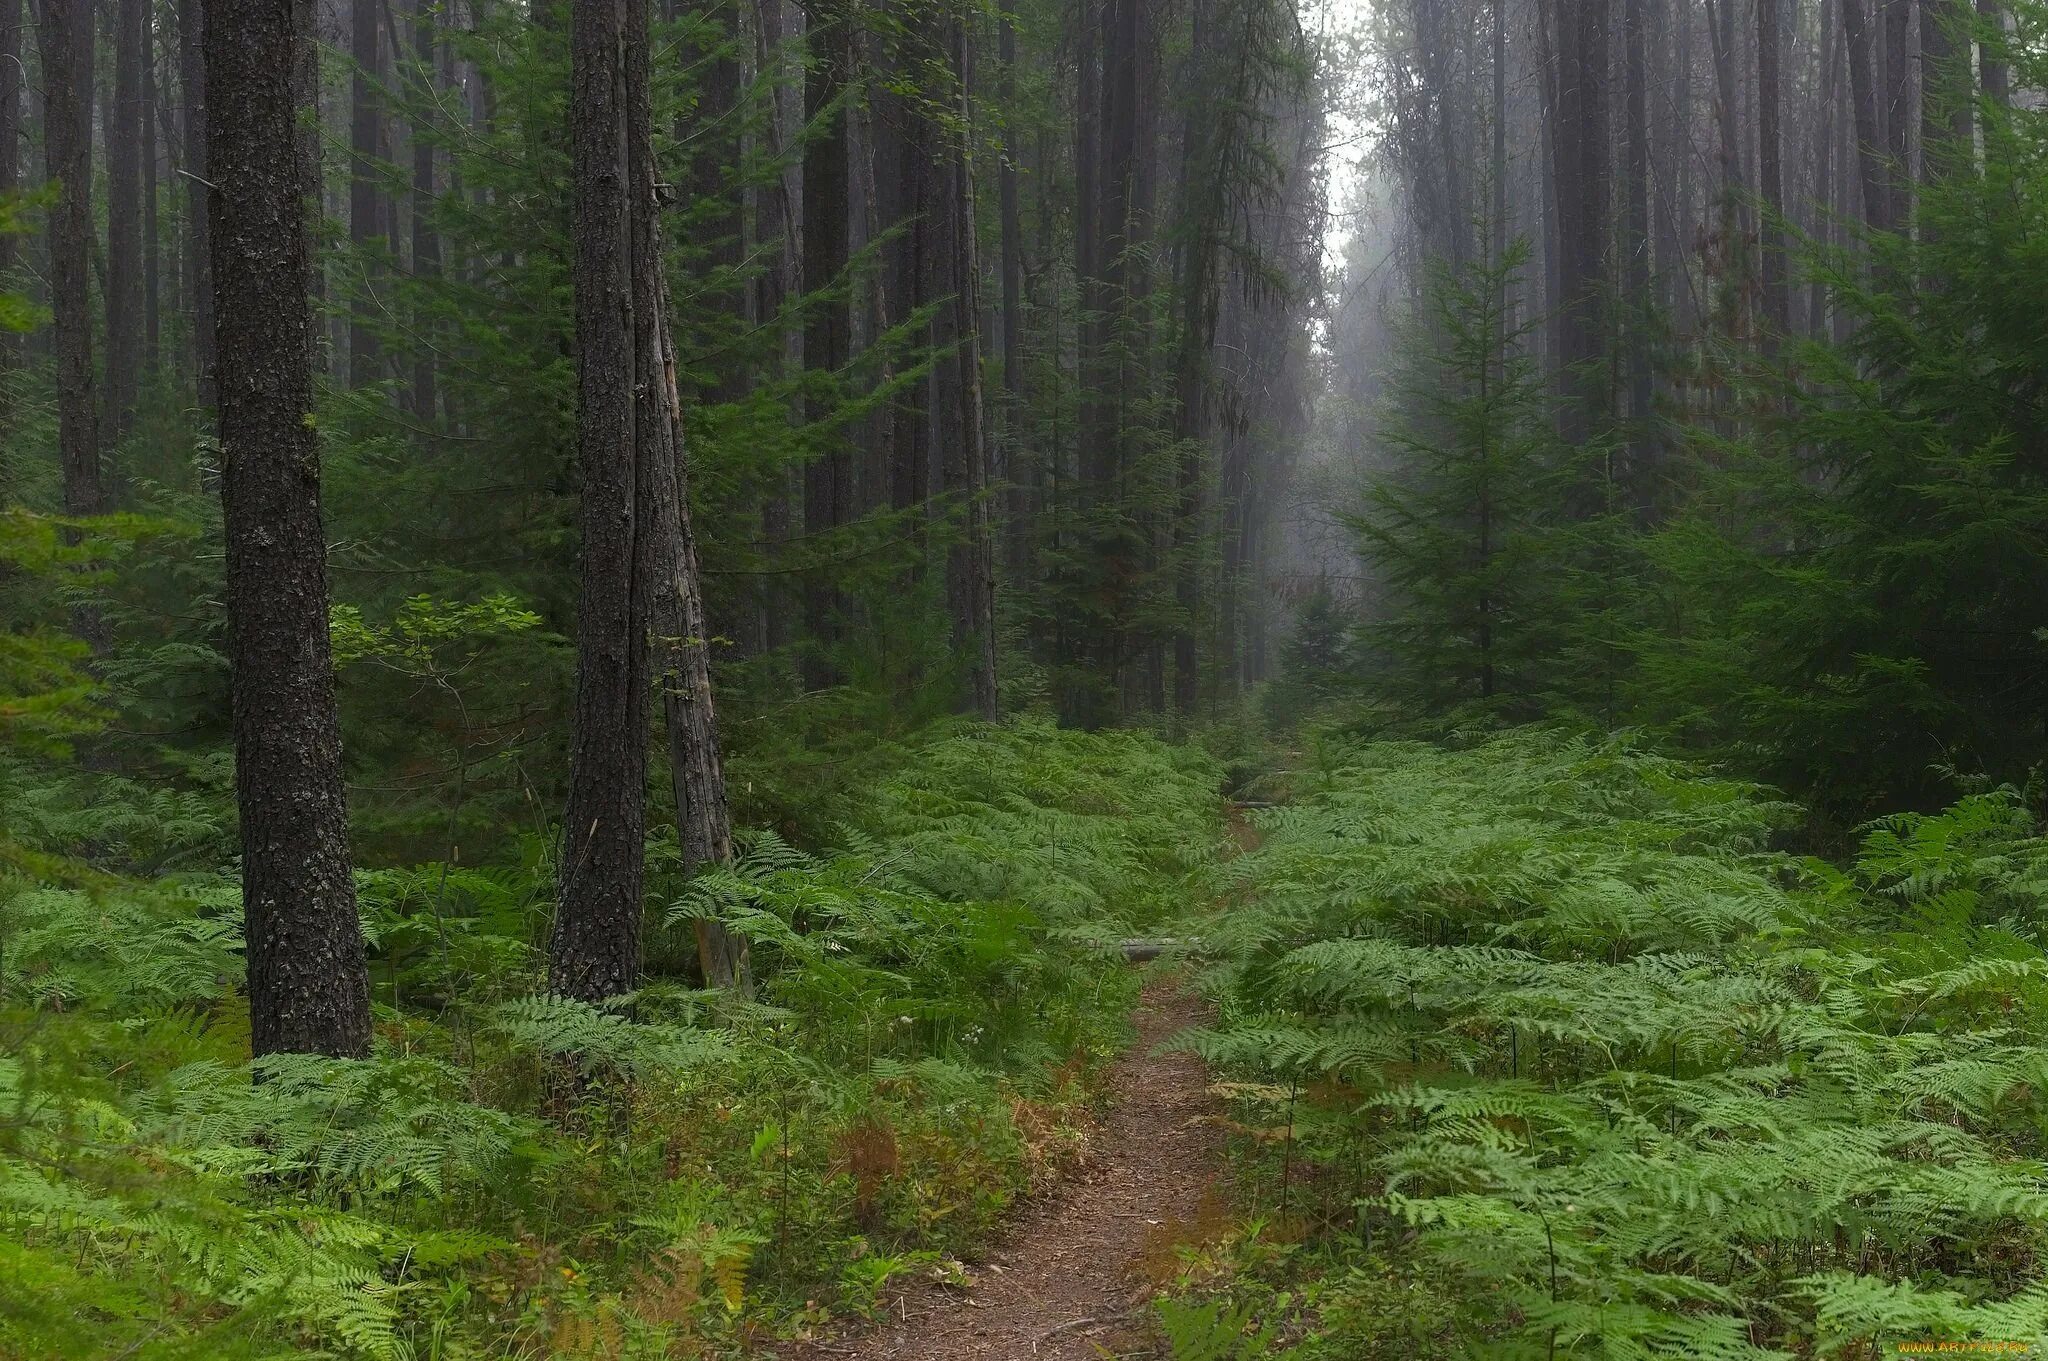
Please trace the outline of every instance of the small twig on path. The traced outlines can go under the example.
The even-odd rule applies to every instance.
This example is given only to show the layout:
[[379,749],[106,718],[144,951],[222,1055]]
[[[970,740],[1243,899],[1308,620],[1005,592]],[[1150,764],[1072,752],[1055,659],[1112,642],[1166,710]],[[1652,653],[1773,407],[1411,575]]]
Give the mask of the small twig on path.
[[1034,1355],[1042,1343],[1064,1333],[1094,1326],[1103,1326],[1125,1320],[1133,1316],[1135,1310],[1126,1310],[1117,1313],[1079,1318],[1059,1325],[1040,1335],[1033,1343]]

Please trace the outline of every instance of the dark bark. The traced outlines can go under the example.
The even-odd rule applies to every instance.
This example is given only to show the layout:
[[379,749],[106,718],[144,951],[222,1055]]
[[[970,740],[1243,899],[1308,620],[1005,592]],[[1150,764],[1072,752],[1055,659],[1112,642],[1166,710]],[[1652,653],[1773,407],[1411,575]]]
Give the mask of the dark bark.
[[[358,266],[366,278],[359,286],[360,293],[374,292],[381,273],[372,263],[380,238],[386,234],[386,206],[374,166],[382,151],[384,117],[378,84],[383,68],[378,0],[351,0],[351,54],[355,67],[351,82],[349,236]],[[360,388],[374,383],[384,375],[379,337],[370,323],[372,299],[359,295],[354,301],[348,338],[349,386]]]
[[206,0],[177,0],[182,100],[183,185],[186,205],[185,244],[187,304],[191,318],[195,394],[202,411],[215,405],[215,331],[207,193],[207,131],[205,69],[203,52]]
[[994,597],[994,552],[987,494],[988,475],[981,376],[979,274],[972,168],[972,103],[968,83],[971,68],[965,24],[956,12],[946,20],[950,64],[959,91],[953,112],[959,121],[947,168],[950,262],[950,322],[941,337],[942,351],[957,375],[953,382],[956,399],[942,461],[946,490],[960,508],[961,524],[947,551],[947,594],[954,646],[967,668],[969,711],[992,723],[998,718]]
[[1974,121],[1974,84],[1967,21],[1972,9],[1967,0],[1920,0],[1920,18],[1922,99],[1921,182],[1932,185],[1968,163],[1973,153]]
[[1878,122],[1877,79],[1874,37],[1867,8],[1871,0],[1839,0],[1846,40],[1863,222],[1871,228],[1882,229],[1889,225],[1889,199],[1883,149]]
[[367,978],[350,868],[340,743],[330,651],[319,455],[313,423],[305,186],[295,84],[294,8],[271,0],[216,0],[209,8],[205,52],[212,107],[207,140],[220,365],[219,396],[228,619],[252,1044],[257,1055],[288,1050],[358,1057],[368,1051],[370,1036]]
[[[44,88],[46,154],[49,172],[59,185],[57,201],[50,213],[50,265],[63,509],[68,516],[93,516],[108,508],[101,458],[99,421],[96,407],[88,272],[93,232],[91,189],[92,8],[85,0],[46,0],[39,40]],[[74,611],[73,630],[96,649],[105,648],[107,637],[103,618],[95,607],[83,606]]]
[[[1028,414],[1023,355],[1024,310],[1022,276],[1023,245],[1016,143],[1007,117],[1002,128],[998,189],[999,203],[1001,313],[1000,318],[1003,383],[1003,479],[1007,487],[1006,544],[1009,571],[1016,582],[1028,581],[1032,570],[1032,522],[1036,504],[1032,491],[1036,463],[1027,448],[1026,423]],[[1013,16],[1005,10],[999,18],[998,39],[999,86],[997,106],[1007,111],[1016,109],[1017,42]]]
[[[820,297],[840,279],[848,260],[849,184],[844,98],[852,15],[835,0],[812,6],[808,32],[812,60],[805,82],[806,116],[813,137],[804,152],[802,175],[802,289],[809,297],[804,339],[804,368],[814,373],[840,375],[850,361],[850,316],[846,298],[835,293]],[[822,444],[804,469],[804,531],[815,542],[850,520],[852,459],[833,421],[837,399],[828,391],[810,398],[806,413],[814,437]],[[814,648],[825,649],[840,636],[839,615],[844,605],[828,569],[811,573],[805,588],[806,633]],[[837,675],[821,651],[806,658],[805,683],[814,688],[836,683]]]
[[1652,498],[1654,444],[1649,427],[1652,417],[1652,373],[1649,334],[1654,302],[1651,292],[1653,268],[1649,213],[1650,167],[1647,54],[1644,9],[1646,0],[1623,0],[1626,80],[1626,116],[1629,169],[1626,191],[1626,223],[1623,242],[1624,294],[1627,306],[1625,363],[1630,419],[1632,424],[1630,477],[1639,503],[1647,507]]
[[111,447],[127,434],[136,402],[142,326],[141,178],[142,46],[146,10],[144,0],[117,0],[114,18],[114,77],[111,103],[106,116],[108,203],[107,269],[103,285],[106,345],[104,435]]
[[159,366],[161,349],[161,286],[162,270],[159,211],[158,93],[156,71],[155,14],[152,6],[144,4],[141,32],[141,86],[139,118],[140,150],[143,320],[142,373],[153,376]]
[[[24,17],[22,0],[0,0],[0,194],[13,194],[21,188],[22,97],[24,88],[21,37]],[[16,273],[21,263],[17,236],[0,233],[0,289],[24,291]],[[24,347],[20,336],[0,330],[0,373],[12,373],[22,362]],[[11,501],[15,473],[10,456],[0,453],[0,507]],[[0,402],[0,449],[4,449],[16,415],[10,403]]]
[[[709,670],[709,645],[688,496],[684,429],[663,262],[659,178],[654,154],[647,0],[626,0],[625,112],[630,258],[636,493],[635,589],[647,594],[654,672],[662,698],[685,871],[730,863],[734,853]],[[711,986],[746,988],[749,982],[745,942],[713,920],[701,919],[695,924],[700,966]]]
[[1790,305],[1784,229],[1783,132],[1780,115],[1782,38],[1778,0],[1755,0],[1758,95],[1759,192],[1762,210],[1759,228],[1762,339],[1765,352],[1773,352],[1789,328]]
[[636,987],[640,965],[645,814],[643,801],[649,719],[648,599],[637,565],[640,530],[636,462],[634,322],[623,45],[625,17],[620,0],[589,0],[571,9],[572,276],[577,364],[577,444],[581,474],[581,579],[576,631],[577,663],[572,710],[570,782],[565,811],[557,912],[549,945],[549,988],[556,993],[592,1003],[615,997]]
[[1885,128],[1889,186],[1886,222],[1892,230],[1906,231],[1911,219],[1911,137],[1914,85],[1914,59],[1911,47],[1915,0],[1882,0],[1885,47]]
[[1611,246],[1610,0],[1560,0],[1560,13],[1566,17],[1559,34],[1559,114],[1565,137],[1564,173],[1559,175],[1559,208],[1563,255],[1563,361],[1575,399],[1566,406],[1563,429],[1568,440],[1583,441],[1610,413],[1605,302]]
[[2010,66],[2003,50],[2004,35],[2008,32],[2007,7],[2003,0],[1976,0],[1975,5],[1980,31],[1979,69],[1982,92],[1995,106],[2009,107],[2012,100]]
[[[416,127],[411,138],[412,162],[411,247],[413,276],[422,283],[438,278],[441,272],[441,242],[432,222],[437,188],[435,145],[429,129]],[[411,401],[414,418],[423,426],[431,427],[436,420],[439,405],[437,359],[431,316],[421,315],[415,319],[416,347],[411,379]],[[415,0],[413,41],[415,72],[421,95],[431,92],[437,76],[436,0]]]

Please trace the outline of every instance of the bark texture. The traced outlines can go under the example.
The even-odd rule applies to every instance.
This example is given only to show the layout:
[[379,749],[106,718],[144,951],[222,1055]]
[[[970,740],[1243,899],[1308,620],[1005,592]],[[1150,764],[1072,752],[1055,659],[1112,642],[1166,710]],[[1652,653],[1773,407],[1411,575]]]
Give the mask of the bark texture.
[[320,464],[312,411],[308,244],[296,91],[294,8],[271,0],[215,0],[209,11],[205,47],[208,82],[215,95],[207,138],[219,349],[219,396],[229,638],[252,1038],[255,1052],[367,1053],[370,1037],[367,977],[352,880],[328,622],[329,602],[320,500]]

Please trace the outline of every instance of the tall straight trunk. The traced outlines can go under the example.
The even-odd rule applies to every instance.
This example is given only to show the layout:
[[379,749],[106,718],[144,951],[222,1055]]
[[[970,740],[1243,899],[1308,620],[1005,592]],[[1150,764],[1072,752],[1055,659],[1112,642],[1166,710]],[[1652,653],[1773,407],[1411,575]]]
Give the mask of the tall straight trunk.
[[106,271],[103,286],[106,343],[105,386],[105,436],[111,445],[125,437],[135,409],[142,343],[141,135],[143,110],[141,69],[146,0],[117,0],[115,12],[113,92],[106,120],[106,144],[108,152],[108,225]]
[[[1715,72],[1715,118],[1720,179],[1717,207],[1717,229],[1723,270],[1732,273],[1741,255],[1738,248],[1741,231],[1740,205],[1744,186],[1740,148],[1734,12],[1739,0],[1708,0],[1708,26]],[[1723,335],[1734,336],[1740,328],[1741,280],[1727,279],[1716,304],[1716,324]]]
[[253,1051],[364,1055],[371,1041],[367,977],[350,867],[340,739],[329,642],[329,605],[312,390],[305,185],[296,93],[295,7],[268,0],[213,0],[204,49],[213,103],[208,136],[215,285],[218,291],[220,411],[230,674],[242,848],[245,933]]
[[[809,32],[812,60],[806,79],[806,117],[813,138],[804,151],[802,176],[802,289],[811,296],[832,286],[846,270],[849,248],[849,182],[844,97],[853,14],[838,2],[813,7]],[[804,529],[815,540],[850,520],[852,460],[832,421],[836,400],[830,392],[810,397],[805,416],[827,445],[804,469]],[[850,313],[844,297],[812,298],[804,335],[804,367],[813,373],[838,375],[849,365],[851,347]],[[837,614],[842,605],[828,571],[812,571],[805,585],[806,638],[814,650],[806,659],[806,683],[813,688],[833,684],[837,675],[821,652],[839,637]]]
[[1885,44],[1885,125],[1888,165],[1887,224],[1894,231],[1907,231],[1911,220],[1911,136],[1915,79],[1911,45],[1915,0],[1882,0]]
[[192,338],[195,394],[202,412],[215,405],[215,332],[207,188],[207,133],[205,67],[203,51],[206,0],[177,0],[182,103],[183,184],[186,207],[184,255],[187,263],[185,282]]
[[[80,0],[46,0],[45,22],[39,34],[45,103],[45,141],[48,170],[59,185],[57,201],[50,213],[49,248],[63,510],[70,516],[94,516],[108,509],[101,459],[99,419],[95,399],[88,269],[93,233],[91,190],[92,6]],[[103,618],[96,608],[84,606],[74,611],[73,628],[80,638],[98,649],[108,642]]]
[[[696,7],[693,18],[709,30],[702,50],[691,53],[699,80],[694,112],[686,132],[686,143],[691,149],[688,184],[690,202],[698,208],[695,217],[705,225],[694,235],[707,271],[738,272],[743,265],[744,227],[741,198],[728,179],[740,163],[741,65],[734,47],[737,37],[737,13],[733,0],[707,0]],[[702,396],[715,404],[742,400],[748,387],[744,371],[737,363],[717,363]],[[716,204],[714,213],[702,213],[705,204]]]
[[577,664],[571,719],[570,781],[565,810],[557,911],[549,947],[549,988],[557,994],[596,1003],[634,989],[640,965],[645,810],[643,800],[650,707],[647,583],[638,570],[642,511],[636,471],[635,332],[623,49],[625,22],[622,0],[591,0],[572,6],[569,137],[572,163],[572,274],[577,362],[577,444],[581,472],[581,578],[576,633]]
[[[1019,584],[1028,579],[1032,569],[1032,517],[1036,504],[1032,492],[1036,462],[1027,449],[1026,423],[1028,416],[1023,354],[1024,311],[1022,277],[1023,246],[1016,142],[1007,119],[1002,127],[998,189],[999,197],[1003,398],[1003,473],[1008,492],[1005,531],[1009,570]],[[1006,111],[1016,108],[1017,39],[1013,15],[1004,10],[999,19],[997,107]]]
[[1629,165],[1624,242],[1624,291],[1627,307],[1626,376],[1631,424],[1631,475],[1639,501],[1648,506],[1654,444],[1648,428],[1652,415],[1652,376],[1649,329],[1654,308],[1649,203],[1651,171],[1649,143],[1648,70],[1644,7],[1646,0],[1623,0],[1626,77],[1626,114]]
[[1564,413],[1564,433],[1571,442],[1582,442],[1610,414],[1607,333],[1603,318],[1611,247],[1610,0],[1561,0],[1560,12],[1569,18],[1559,33],[1561,122],[1565,135],[1567,173],[1559,179],[1560,227],[1563,249],[1564,363],[1574,397]]
[[1877,79],[1874,38],[1867,7],[1871,0],[1838,0],[1841,9],[1851,90],[1863,223],[1874,229],[1883,229],[1890,224],[1887,178],[1878,122]]
[[1922,103],[1921,179],[1924,184],[1935,184],[1971,159],[1974,134],[1974,85],[1970,47],[1957,48],[1958,37],[1968,42],[1968,31],[1964,26],[1971,11],[1968,0],[1920,0]]
[[[22,96],[24,87],[21,38],[23,14],[22,0],[0,0],[0,195],[14,195],[21,187]],[[16,235],[0,233],[0,288],[12,292],[25,291],[15,276],[20,263]],[[11,374],[21,363],[24,347],[18,335],[0,330],[0,374]],[[0,453],[0,507],[12,500],[15,471],[8,456]],[[0,450],[8,446],[16,412],[9,405],[0,402]]]
[[2012,100],[2010,66],[2003,50],[2003,36],[2007,31],[2007,7],[2004,0],[1974,0],[1982,36],[1979,54],[1979,77],[1983,95],[1997,107],[2009,107]]
[[[355,67],[351,81],[349,237],[358,266],[367,277],[361,289],[375,290],[380,273],[370,262],[386,227],[386,207],[377,177],[376,162],[382,150],[383,112],[378,84],[383,68],[378,0],[351,0],[351,54]],[[384,375],[379,341],[370,319],[371,301],[359,296],[353,304],[348,338],[350,387],[361,388],[377,381]]]
[[[1562,393],[1569,377],[1564,368],[1568,319],[1562,299],[1565,273],[1563,235],[1563,187],[1569,176],[1569,147],[1561,91],[1563,76],[1559,34],[1565,19],[1564,0],[1538,0],[1532,22],[1538,46],[1538,86],[1543,121],[1542,150],[1536,158],[1541,179],[1544,217],[1543,245],[1544,307],[1548,320],[1548,361],[1554,372],[1557,392]],[[1568,419],[1559,403],[1560,427]]]
[[159,366],[161,349],[161,290],[162,268],[159,210],[158,94],[156,68],[155,16],[153,7],[145,3],[140,38],[141,50],[140,141],[143,321],[142,373],[153,376]]
[[952,114],[958,119],[947,169],[950,261],[949,352],[946,362],[956,369],[957,414],[942,458],[946,489],[960,506],[961,524],[947,551],[947,592],[954,647],[967,669],[969,711],[991,723],[999,717],[994,609],[994,550],[987,493],[988,477],[981,369],[978,251],[972,157],[973,139],[970,56],[965,22],[956,10],[945,19],[949,61],[959,91]]
[[1695,15],[1692,4],[1673,3],[1673,62],[1676,67],[1672,102],[1671,133],[1666,143],[1677,170],[1671,218],[1672,228],[1671,249],[1664,262],[1672,277],[1671,291],[1674,326],[1680,334],[1691,335],[1697,326],[1698,316],[1689,252],[1679,245],[1694,228],[1694,158],[1692,140],[1694,127],[1693,70]]
[[[778,376],[788,378],[802,369],[802,326],[785,317],[788,302],[801,294],[801,168],[785,166],[758,198],[756,235],[776,242],[775,258],[758,275],[756,310],[764,323],[780,328],[783,340]],[[769,158],[780,166],[801,116],[801,93],[789,77],[788,29],[801,22],[801,14],[785,0],[755,0],[757,60],[762,71],[770,73],[767,129]],[[762,575],[754,594],[759,636],[765,649],[774,653],[789,646],[794,610],[787,607],[778,576]],[[793,469],[781,471],[761,502],[761,534],[777,561],[789,538],[792,502],[798,479]]]
[[[663,260],[659,175],[654,154],[648,0],[625,0],[624,100],[633,394],[631,421],[635,444],[636,589],[647,596],[654,655],[654,676],[662,696],[685,871],[732,863],[732,836],[709,670],[709,630],[706,624],[688,495],[684,430]],[[748,986],[746,943],[714,920],[701,919],[695,924],[700,963],[707,983],[725,988]]]
[[[435,142],[428,129],[416,127],[411,138],[412,162],[412,198],[411,231],[412,272],[417,280],[429,283],[441,274],[441,242],[432,222],[437,188]],[[411,379],[412,414],[422,426],[433,426],[439,405],[436,351],[429,316],[421,315],[414,320],[419,335]],[[435,15],[438,0],[415,0],[413,34],[413,55],[420,96],[423,100],[435,87],[439,66]]]
[[[1816,88],[1817,106],[1813,115],[1812,235],[1817,242],[1832,246],[1838,241],[1838,219],[1850,210],[1845,196],[1839,192],[1841,182],[1836,163],[1842,111],[1840,68],[1842,59],[1843,29],[1833,13],[1838,0],[1821,0],[1821,59]],[[1806,335],[1817,340],[1824,334],[1828,313],[1827,288],[1817,275],[1808,281]]]
[[[936,298],[935,230],[942,204],[938,182],[942,150],[925,96],[920,92],[906,98],[889,96],[883,106],[893,127],[886,140],[895,160],[888,188],[888,208],[899,235],[890,252],[886,286],[900,318],[907,318]],[[925,533],[925,506],[931,490],[931,381],[910,382],[898,399],[891,425],[891,508],[909,518],[908,532],[921,544]],[[929,19],[907,24],[899,60],[906,69],[921,69],[938,60]]]
[[1759,189],[1762,210],[1759,231],[1763,345],[1767,353],[1773,352],[1789,328],[1790,306],[1784,230],[1783,135],[1780,117],[1781,89],[1781,32],[1778,0],[1755,0],[1758,95]]

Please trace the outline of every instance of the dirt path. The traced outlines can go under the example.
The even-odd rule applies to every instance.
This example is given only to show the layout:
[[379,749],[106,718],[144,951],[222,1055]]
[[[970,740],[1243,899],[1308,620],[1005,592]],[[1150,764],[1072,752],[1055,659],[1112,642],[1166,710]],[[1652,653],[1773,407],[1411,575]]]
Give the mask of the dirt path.
[[1110,1075],[1116,1103],[1098,1135],[1091,1163],[1041,1204],[1024,1211],[990,1260],[971,1269],[967,1287],[932,1285],[914,1289],[893,1307],[887,1324],[842,1339],[794,1344],[780,1353],[784,1361],[1096,1361],[1105,1356],[1144,1354],[1144,1307],[1154,1288],[1175,1263],[1174,1246],[1196,1234],[1220,1203],[1213,1190],[1219,1140],[1214,1126],[1201,1118],[1212,1111],[1203,1064],[1189,1053],[1156,1054],[1158,1044],[1200,1018],[1199,1004],[1167,983],[1154,983],[1137,1014],[1139,1039]]

